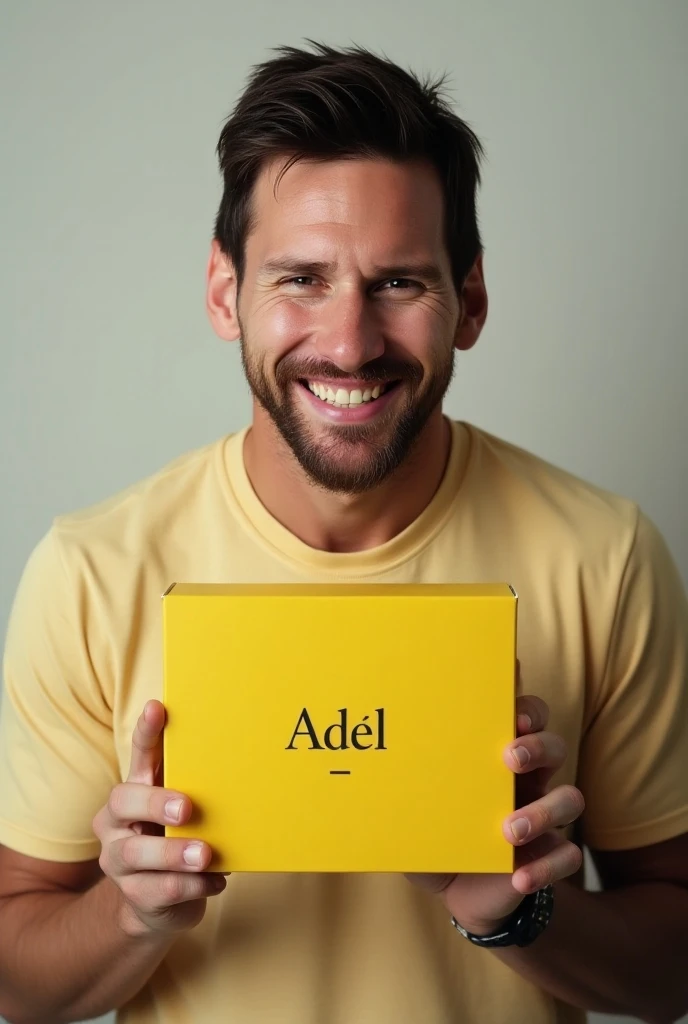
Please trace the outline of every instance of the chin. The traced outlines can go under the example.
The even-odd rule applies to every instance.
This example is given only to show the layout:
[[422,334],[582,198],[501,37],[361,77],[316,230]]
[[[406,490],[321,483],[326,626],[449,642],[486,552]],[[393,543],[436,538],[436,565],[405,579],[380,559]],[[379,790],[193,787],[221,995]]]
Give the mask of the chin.
[[372,454],[367,444],[367,453],[349,451],[348,456],[332,450],[332,445],[311,445],[305,450],[295,450],[294,453],[302,468],[313,483],[329,492],[353,495],[366,493],[381,485],[397,468],[397,460],[391,457],[386,448],[379,450],[376,454]]

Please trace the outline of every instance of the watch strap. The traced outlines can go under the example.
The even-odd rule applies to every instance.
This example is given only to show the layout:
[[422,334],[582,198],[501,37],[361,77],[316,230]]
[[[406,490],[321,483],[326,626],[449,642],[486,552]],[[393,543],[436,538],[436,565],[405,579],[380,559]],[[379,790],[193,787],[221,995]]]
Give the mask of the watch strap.
[[491,935],[481,936],[468,932],[452,916],[451,923],[463,936],[474,944],[485,948],[504,947],[514,945],[524,947],[529,945],[544,931],[552,915],[554,899],[554,885],[549,885],[533,893],[526,895],[514,912],[504,923],[498,932]]

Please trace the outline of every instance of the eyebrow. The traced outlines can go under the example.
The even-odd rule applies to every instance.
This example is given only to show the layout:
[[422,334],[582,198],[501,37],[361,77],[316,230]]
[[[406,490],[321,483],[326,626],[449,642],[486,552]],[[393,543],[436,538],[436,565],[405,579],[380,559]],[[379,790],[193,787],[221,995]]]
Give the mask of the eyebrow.
[[[330,261],[301,260],[297,257],[286,255],[268,260],[260,267],[261,276],[269,276],[275,273],[285,273],[297,276],[326,276],[336,271],[337,263]],[[387,265],[375,265],[372,269],[374,277],[382,279],[405,278],[418,278],[428,283],[437,284],[444,281],[444,275],[438,265],[430,261],[417,261]]]

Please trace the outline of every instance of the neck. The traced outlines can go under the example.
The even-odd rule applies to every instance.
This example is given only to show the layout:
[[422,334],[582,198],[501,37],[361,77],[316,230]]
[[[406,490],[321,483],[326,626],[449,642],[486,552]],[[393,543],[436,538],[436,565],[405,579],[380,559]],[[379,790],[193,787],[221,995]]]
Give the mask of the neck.
[[451,444],[451,429],[438,406],[428,421],[409,456],[399,469],[374,490],[358,495],[343,495],[325,491],[314,484],[300,466],[269,417],[261,407],[254,403],[253,424],[244,441],[244,460],[250,482],[260,501],[272,516],[303,542],[316,549],[333,552],[352,552],[366,550],[388,542],[412,523],[431,501],[439,486],[445,471]]

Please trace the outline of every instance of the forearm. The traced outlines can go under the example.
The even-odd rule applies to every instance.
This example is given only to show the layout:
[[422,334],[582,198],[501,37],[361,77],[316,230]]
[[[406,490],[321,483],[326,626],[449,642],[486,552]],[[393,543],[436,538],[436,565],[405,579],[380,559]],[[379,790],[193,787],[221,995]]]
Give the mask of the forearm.
[[538,987],[571,1004],[591,1011],[628,1014],[655,1024],[669,1024],[685,1013],[688,1006],[688,891],[668,883],[642,883],[605,892],[581,891],[566,881],[556,885],[554,912],[548,928],[530,947],[495,949],[492,953]]
[[132,937],[120,926],[122,898],[116,886],[106,877],[84,893],[35,892],[8,898],[0,907],[0,1010],[14,1024],[62,1024],[100,1015],[124,1004],[140,990],[166,954],[173,940],[169,935]]

